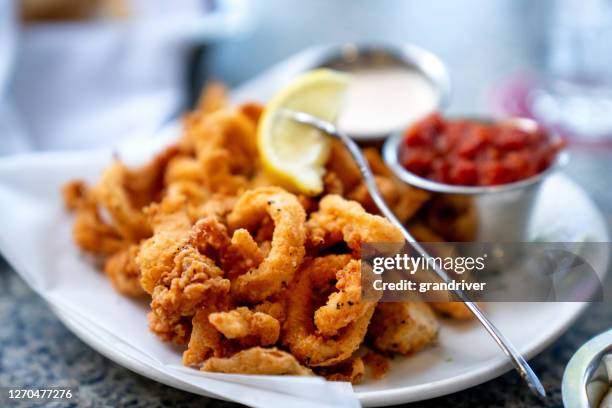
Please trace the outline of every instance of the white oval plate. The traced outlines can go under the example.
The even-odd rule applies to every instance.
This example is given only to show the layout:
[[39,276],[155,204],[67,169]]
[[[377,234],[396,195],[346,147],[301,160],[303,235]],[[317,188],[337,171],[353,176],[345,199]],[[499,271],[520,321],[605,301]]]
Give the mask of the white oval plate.
[[[452,393],[477,385],[494,378],[510,370],[511,365],[487,334],[475,322],[455,322],[444,320],[442,324],[438,345],[406,358],[394,359],[389,372],[383,380],[366,382],[353,388],[364,406],[382,406],[423,400]],[[554,175],[546,181],[536,206],[532,228],[538,237],[551,241],[581,241],[608,242],[609,238],[603,216],[583,190],[566,176]],[[527,358],[533,357],[560,336],[575,320],[588,304],[584,303],[487,303],[485,309],[490,318]],[[119,364],[140,374],[165,384],[194,393],[215,397],[194,386],[158,372],[152,372],[148,366],[122,352],[111,339],[95,325],[58,307],[54,307],[55,312],[71,331],[97,351]],[[609,253],[603,252],[589,260],[596,271],[607,271]],[[559,202],[565,203],[561,208]]]

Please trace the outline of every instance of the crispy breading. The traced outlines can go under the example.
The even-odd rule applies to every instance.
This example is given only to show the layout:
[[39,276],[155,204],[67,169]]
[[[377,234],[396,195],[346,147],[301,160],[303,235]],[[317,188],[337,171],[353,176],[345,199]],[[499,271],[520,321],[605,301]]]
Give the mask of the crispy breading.
[[106,261],[104,267],[105,272],[114,288],[121,293],[127,296],[134,297],[144,297],[146,294],[140,283],[139,274],[139,269],[135,259],[139,250],[139,245],[132,244],[109,257]]
[[427,303],[407,301],[409,302],[381,303],[376,308],[367,336],[372,338],[375,348],[384,352],[395,352],[405,354],[413,353],[432,343],[436,339],[439,328],[438,323],[432,310]]
[[196,311],[191,322],[192,328],[187,349],[183,354],[183,363],[188,366],[199,366],[209,358],[214,356],[218,357],[223,354],[222,337],[216,328],[209,322],[209,318],[212,308],[204,307]]
[[[153,281],[151,309],[152,313],[150,319],[154,321],[150,326],[153,331],[159,334],[162,339],[167,339],[168,328],[174,324],[184,324],[181,318],[192,316],[205,304],[214,305],[218,302],[223,302],[230,289],[230,281],[223,277],[224,273],[217,263],[222,263],[223,255],[219,247],[226,244],[223,240],[224,227],[214,218],[207,218],[199,221],[185,234],[182,229],[170,230],[170,234],[164,236],[164,241],[154,241],[157,234],[148,241],[153,243],[149,246],[146,241],[137,259],[141,269],[143,288],[148,289]],[[150,266],[149,257],[154,261],[156,253],[162,253],[164,263]],[[186,339],[173,335],[172,340],[180,344],[184,343]],[[212,253],[219,257],[216,261],[210,257]],[[171,223],[171,228],[176,225]]]
[[[404,243],[402,232],[378,213],[354,161],[339,141],[333,143],[323,179],[324,193],[310,197],[285,190],[281,181],[263,168],[256,145],[257,128],[264,106],[252,102],[235,108],[227,106],[227,89],[218,83],[208,84],[196,109],[184,118],[184,132],[178,141],[141,167],[131,168],[116,158],[91,188],[81,181],[68,182],[62,191],[66,208],[75,213],[73,237],[81,249],[102,256],[105,270],[114,289],[129,296],[150,296],[149,327],[161,340],[187,346],[183,354],[183,364],[207,371],[224,373],[313,375],[311,368],[329,380],[359,382],[365,371],[361,348],[367,335],[371,345],[384,354],[414,352],[435,340],[438,326],[433,312],[425,303],[378,304],[379,298],[362,296],[361,254],[364,243]],[[472,228],[469,205],[461,201],[443,205],[430,199],[430,194],[402,183],[384,163],[377,149],[363,150],[385,201],[419,240],[440,241],[455,233],[466,239]],[[383,355],[371,351],[365,357],[375,378],[382,376],[390,364]],[[437,311],[459,318],[466,312],[462,303],[431,303]],[[449,205],[457,211],[446,226],[445,210]]]
[[115,228],[103,221],[100,215],[94,195],[89,187],[82,180],[76,180],[70,182],[63,186],[62,192],[64,203],[67,209],[75,212],[75,220],[73,226],[73,238],[76,244],[82,249],[97,255],[109,256],[119,251],[125,246],[124,240]]
[[201,93],[196,109],[197,112],[201,114],[209,114],[221,110],[227,106],[227,89],[224,84],[220,82],[213,81],[206,83]]
[[249,117],[239,112],[233,111],[221,110],[201,118],[190,130],[197,159],[202,164],[202,171],[206,176],[203,180],[203,185],[211,191],[228,194],[235,194],[247,188],[250,179],[255,172],[257,165],[257,154],[255,133],[256,129],[255,125]]
[[155,156],[152,161],[139,168],[130,169],[116,158],[103,172],[93,191],[96,200],[108,213],[112,220],[112,225],[126,241],[137,243],[140,239],[150,236],[152,232],[151,228],[143,211],[144,207],[157,200],[163,188],[164,171],[168,163],[178,152],[176,148],[171,146]]
[[349,260],[342,268],[338,269],[335,275],[336,282],[335,287],[338,290],[328,296],[327,303],[315,311],[314,315],[314,319],[318,332],[325,336],[334,336],[342,329],[365,314],[371,308],[375,306],[376,301],[366,300],[362,299],[361,262],[357,260]]
[[229,373],[272,375],[313,375],[311,370],[299,364],[295,357],[288,353],[274,348],[253,347],[242,351],[228,358],[211,358],[205,361],[202,367],[202,371]]
[[342,381],[349,382],[356,385],[362,381],[365,371],[364,360],[360,357],[354,357],[333,366],[325,367],[320,367],[316,369],[316,373],[331,381]]
[[381,353],[376,352],[372,350],[368,350],[368,352],[363,356],[363,361],[366,366],[370,370],[370,374],[372,378],[376,380],[381,379],[385,376],[390,367],[389,358]]
[[276,343],[279,337],[280,329],[280,324],[277,319],[267,314],[260,312],[254,312],[245,307],[240,307],[230,311],[213,313],[209,316],[209,320],[212,325],[228,339],[235,339],[239,340],[241,344],[253,346],[257,345],[268,346]]
[[150,206],[146,212],[153,227],[154,235],[143,242],[136,259],[141,275],[141,284],[146,292],[152,293],[155,287],[160,281],[161,277],[169,272],[174,267],[174,257],[181,247],[183,241],[187,241],[187,235],[191,227],[191,221],[188,215],[182,198],[169,197],[160,203]]
[[313,292],[336,278],[337,267],[339,262],[343,262],[347,258],[336,255],[329,255],[305,261],[298,272],[296,279],[289,288],[290,295],[287,299],[287,318],[284,325],[282,341],[299,360],[310,366],[331,366],[348,359],[359,346],[363,340],[374,309],[375,303],[367,307],[335,336],[329,337],[317,333],[313,322],[314,306]]
[[304,244],[306,232],[305,227],[305,211],[295,196],[277,187],[262,187],[247,192],[242,195],[227,218],[230,229],[235,230],[239,228],[255,229],[266,216],[272,219],[274,227],[272,235],[271,248],[269,253],[258,266],[239,276],[232,283],[232,290],[237,296],[250,302],[258,302],[286,288],[303,259],[305,251]]
[[127,174],[127,167],[121,162],[115,159],[112,164],[104,170],[100,179],[95,188],[95,194],[100,203],[108,212],[112,219],[113,225],[124,239],[134,242],[151,235],[151,230],[149,225],[143,212],[133,204],[131,197],[125,186]]
[[403,236],[400,230],[383,217],[367,213],[359,203],[347,200],[337,195],[327,195],[320,200],[319,210],[311,214],[310,219],[306,222],[308,233],[308,244],[317,247],[333,245],[343,240],[359,257],[362,243],[403,243]]

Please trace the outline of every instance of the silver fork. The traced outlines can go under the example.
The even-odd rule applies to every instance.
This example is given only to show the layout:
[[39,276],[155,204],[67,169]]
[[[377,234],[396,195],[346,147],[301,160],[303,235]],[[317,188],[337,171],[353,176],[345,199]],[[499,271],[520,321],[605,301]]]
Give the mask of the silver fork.
[[[346,147],[353,158],[356,162],[363,177],[367,188],[374,202],[382,214],[400,229],[406,241],[422,256],[429,262],[436,274],[445,282],[451,282],[450,278],[445,271],[437,267],[432,258],[403,225],[387,205],[378,188],[369,165],[357,144],[349,137],[338,130],[335,125],[304,112],[283,109],[279,113],[288,119],[302,124],[311,126],[341,141]],[[461,300],[481,324],[508,358],[533,393],[542,398],[546,397],[546,392],[541,382],[523,357],[512,344],[486,316],[476,303],[472,302],[464,292],[460,290],[451,291]]]

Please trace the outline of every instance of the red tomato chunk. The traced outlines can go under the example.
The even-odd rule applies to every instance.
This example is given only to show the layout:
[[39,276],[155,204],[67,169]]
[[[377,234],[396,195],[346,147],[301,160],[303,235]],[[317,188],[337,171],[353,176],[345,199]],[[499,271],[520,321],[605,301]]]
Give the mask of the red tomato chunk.
[[564,143],[559,140],[554,140],[542,129],[531,131],[523,130],[510,123],[488,124],[467,120],[446,121],[439,114],[435,113],[428,116],[407,130],[404,136],[404,142],[400,150],[400,161],[405,168],[419,176],[447,184],[473,186],[485,186],[505,184],[525,179],[540,173],[550,166],[559,150],[563,147]]

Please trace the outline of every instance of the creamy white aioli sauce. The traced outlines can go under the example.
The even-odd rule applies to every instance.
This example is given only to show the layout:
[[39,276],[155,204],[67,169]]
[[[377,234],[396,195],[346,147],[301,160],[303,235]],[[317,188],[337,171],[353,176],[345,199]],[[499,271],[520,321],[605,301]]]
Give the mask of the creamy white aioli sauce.
[[409,68],[395,67],[382,67],[380,68],[367,68],[351,71],[352,79],[345,96],[344,104],[338,119],[337,126],[344,132],[356,138],[366,138],[373,136],[385,134],[403,128],[436,109],[439,103],[440,94],[428,80],[420,73]]

